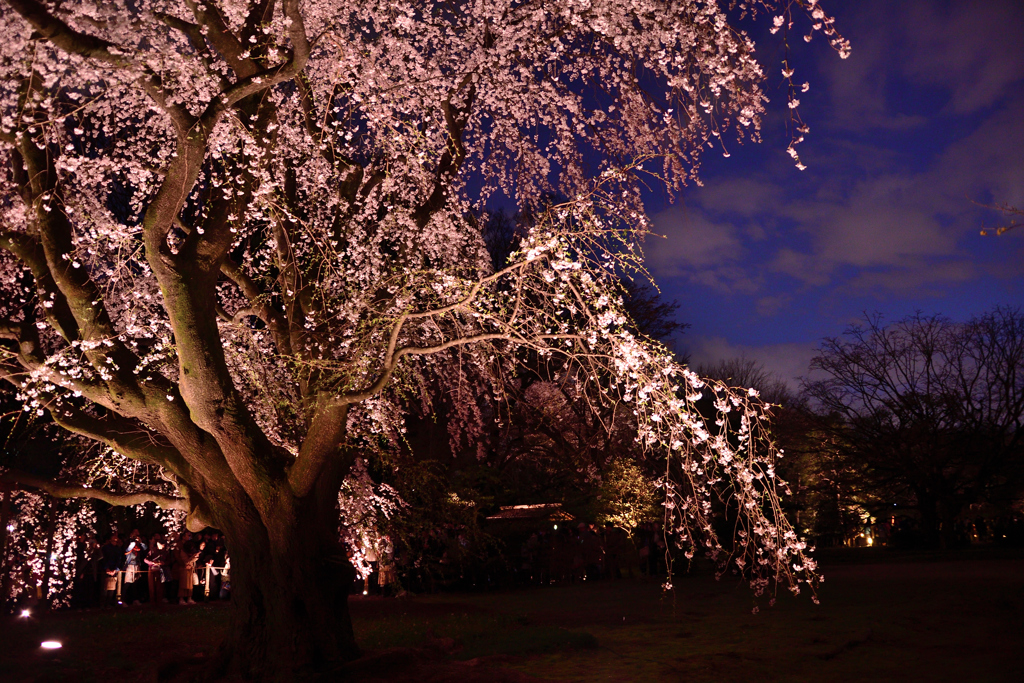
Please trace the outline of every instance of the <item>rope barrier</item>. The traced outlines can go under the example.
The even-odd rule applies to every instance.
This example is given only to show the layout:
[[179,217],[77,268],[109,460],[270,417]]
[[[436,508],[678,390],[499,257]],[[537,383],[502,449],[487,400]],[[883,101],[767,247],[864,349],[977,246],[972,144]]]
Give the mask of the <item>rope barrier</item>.
[[[212,570],[219,570],[222,572],[229,571],[229,567],[202,566],[201,568],[205,574],[203,582],[204,586],[204,599],[208,599],[210,594],[210,579]],[[127,570],[117,570],[116,593],[116,599],[120,604],[122,597],[122,590],[124,582],[124,578],[128,572]],[[136,576],[150,573],[150,570],[136,570],[133,572]],[[112,574],[106,572],[107,577]]]

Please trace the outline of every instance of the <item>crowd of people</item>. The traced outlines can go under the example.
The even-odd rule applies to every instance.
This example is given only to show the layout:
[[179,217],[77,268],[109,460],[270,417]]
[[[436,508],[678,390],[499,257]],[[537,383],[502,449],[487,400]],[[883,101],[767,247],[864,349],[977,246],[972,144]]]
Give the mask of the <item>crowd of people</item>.
[[72,592],[72,607],[82,608],[120,604],[163,603],[195,604],[197,600],[225,600],[230,598],[230,559],[226,552],[222,535],[215,531],[194,534],[188,531],[167,536],[156,534],[146,539],[135,529],[123,540],[117,532],[112,533],[101,546],[95,537],[79,537],[77,546],[75,580]]

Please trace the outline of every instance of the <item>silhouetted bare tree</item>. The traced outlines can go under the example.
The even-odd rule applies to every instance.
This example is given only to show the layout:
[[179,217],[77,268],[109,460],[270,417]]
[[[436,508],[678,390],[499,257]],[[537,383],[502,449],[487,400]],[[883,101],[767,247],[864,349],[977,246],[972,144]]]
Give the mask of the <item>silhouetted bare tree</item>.
[[806,392],[828,418],[821,421],[821,429],[833,433],[848,455],[868,465],[865,471],[874,485],[897,493],[906,492],[919,509],[926,539],[947,546],[955,541],[954,522],[967,506],[982,501],[997,502],[1016,491],[1022,482],[1024,446],[1024,318],[1019,310],[1000,308],[962,324],[943,317],[917,314],[885,327],[877,315],[848,330],[843,337],[825,340],[811,367],[827,374],[827,379],[805,383]]

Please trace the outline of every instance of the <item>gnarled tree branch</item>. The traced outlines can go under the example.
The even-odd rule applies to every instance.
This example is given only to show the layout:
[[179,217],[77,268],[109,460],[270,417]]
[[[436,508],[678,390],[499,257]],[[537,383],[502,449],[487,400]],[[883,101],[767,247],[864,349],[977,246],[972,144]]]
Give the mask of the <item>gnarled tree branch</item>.
[[21,488],[26,487],[43,491],[56,498],[88,498],[100,500],[112,505],[123,506],[152,502],[162,508],[189,511],[186,499],[174,497],[157,491],[146,490],[132,493],[118,493],[86,486],[57,482],[16,470],[8,470],[0,474],[0,481]]

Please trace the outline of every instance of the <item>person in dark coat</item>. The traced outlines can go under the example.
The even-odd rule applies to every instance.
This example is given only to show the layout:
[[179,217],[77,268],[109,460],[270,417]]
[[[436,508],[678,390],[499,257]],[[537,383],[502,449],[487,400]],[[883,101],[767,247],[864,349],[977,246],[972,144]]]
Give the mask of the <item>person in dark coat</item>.
[[165,583],[169,577],[170,554],[163,538],[159,533],[152,537],[148,552],[144,559],[148,571],[149,603],[154,604],[166,603],[165,590]]
[[104,573],[105,588],[104,605],[113,605],[116,600],[116,593],[118,577],[121,568],[122,554],[120,538],[115,531],[100,549],[102,557],[102,566]]

